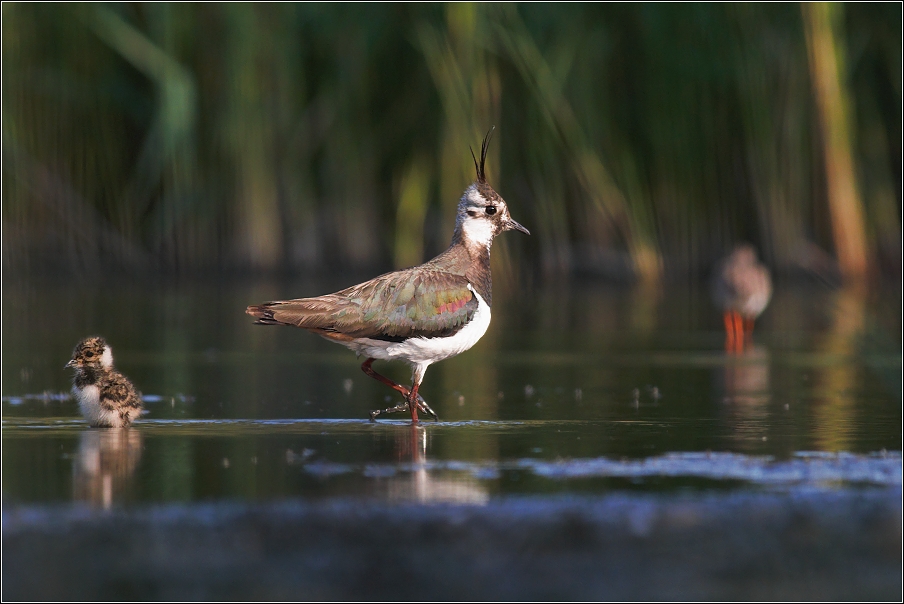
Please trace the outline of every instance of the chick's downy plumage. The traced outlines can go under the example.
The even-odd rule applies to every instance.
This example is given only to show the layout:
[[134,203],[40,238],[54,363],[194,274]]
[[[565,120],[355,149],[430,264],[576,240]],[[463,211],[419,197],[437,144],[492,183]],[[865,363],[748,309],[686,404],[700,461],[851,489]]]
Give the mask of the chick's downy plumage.
[[141,414],[143,406],[141,396],[129,380],[113,368],[112,350],[103,338],[94,336],[82,340],[75,348],[71,359],[65,366],[75,368],[72,391],[78,402],[79,408],[82,414],[92,427],[128,427]]

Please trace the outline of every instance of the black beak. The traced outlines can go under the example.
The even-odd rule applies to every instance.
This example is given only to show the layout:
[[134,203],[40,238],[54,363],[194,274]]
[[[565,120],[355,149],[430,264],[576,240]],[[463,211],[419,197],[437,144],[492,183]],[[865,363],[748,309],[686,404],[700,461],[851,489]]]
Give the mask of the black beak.
[[517,230],[526,234],[530,235],[529,230],[517,222],[510,218],[508,218],[505,223],[505,230]]

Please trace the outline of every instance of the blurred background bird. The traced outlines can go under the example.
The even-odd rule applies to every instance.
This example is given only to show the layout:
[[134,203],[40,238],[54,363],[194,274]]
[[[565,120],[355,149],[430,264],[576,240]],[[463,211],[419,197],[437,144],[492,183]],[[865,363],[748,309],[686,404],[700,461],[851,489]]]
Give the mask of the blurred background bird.
[[725,348],[727,352],[740,353],[750,341],[755,319],[760,315],[769,303],[773,291],[769,270],[758,261],[755,248],[747,243],[736,246],[729,256],[720,261],[714,276],[713,287],[713,297],[716,305],[722,309],[726,333]]

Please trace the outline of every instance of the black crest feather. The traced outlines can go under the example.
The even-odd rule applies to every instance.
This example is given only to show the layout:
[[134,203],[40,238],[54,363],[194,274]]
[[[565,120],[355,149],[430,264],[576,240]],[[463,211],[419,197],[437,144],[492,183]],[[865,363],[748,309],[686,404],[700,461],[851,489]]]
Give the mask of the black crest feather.
[[471,152],[477,174],[477,183],[486,183],[485,163],[489,144],[492,134],[495,129],[494,125],[486,134],[482,143],[481,152],[481,158],[479,164],[473,151],[473,148],[469,148]]

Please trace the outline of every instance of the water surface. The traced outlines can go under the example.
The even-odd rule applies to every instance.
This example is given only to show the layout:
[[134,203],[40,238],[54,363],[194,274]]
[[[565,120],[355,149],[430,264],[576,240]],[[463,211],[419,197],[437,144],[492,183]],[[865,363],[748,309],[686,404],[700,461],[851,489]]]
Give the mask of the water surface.
[[[498,289],[490,331],[473,350],[429,368],[421,392],[443,420],[413,426],[402,418],[367,422],[368,411],[398,403],[395,393],[361,373],[353,353],[298,329],[254,326],[243,310],[248,303],[331,291],[349,283],[348,280],[287,283],[129,283],[113,287],[32,281],[6,285],[3,300],[3,504],[82,502],[103,506],[202,501],[263,501],[292,497],[346,497],[396,501],[485,503],[493,498],[516,495],[601,494],[616,491],[686,492],[810,488],[868,488],[901,484],[901,389],[900,292],[882,295],[801,285],[781,286],[757,327],[754,344],[742,355],[724,353],[720,319],[702,288],[649,289],[570,284],[524,294],[516,283]],[[90,334],[104,335],[113,347],[116,364],[143,391],[148,413],[130,430],[88,429],[68,394],[70,374],[62,369],[77,341]],[[400,382],[409,379],[404,365],[377,362],[374,367]]]

